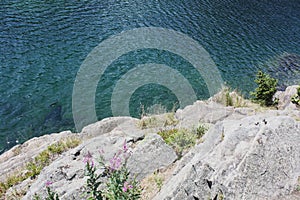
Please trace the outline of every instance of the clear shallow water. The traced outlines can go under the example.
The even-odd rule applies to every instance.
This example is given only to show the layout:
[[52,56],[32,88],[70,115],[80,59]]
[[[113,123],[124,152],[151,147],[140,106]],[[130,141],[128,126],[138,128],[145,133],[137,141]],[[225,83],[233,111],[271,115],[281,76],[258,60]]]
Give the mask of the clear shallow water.
[[[280,86],[299,82],[300,50],[300,1],[296,0],[275,1],[257,1],[247,0],[241,1],[225,0],[221,1],[187,0],[161,1],[150,0],[143,2],[134,0],[80,1],[66,1],[62,2],[50,1],[12,1],[2,0],[0,6],[0,150],[8,148],[15,144],[16,140],[22,142],[36,136],[68,129],[74,130],[74,123],[72,117],[72,91],[75,78],[81,64],[91,50],[107,38],[123,31],[141,27],[159,27],[176,30],[185,34],[197,41],[207,50],[216,64],[225,82],[233,88],[237,88],[246,93],[255,87],[253,80],[258,69],[262,69],[280,79]],[[204,99],[209,97],[206,86],[201,77],[197,76],[191,65],[180,57],[169,52],[149,49],[130,53],[122,56],[111,65],[97,86],[96,102],[97,118],[101,119],[112,115],[110,108],[110,100],[113,89],[119,78],[137,64],[153,62],[167,65],[179,70],[189,81],[196,92],[199,99]],[[139,116],[140,103],[147,107],[159,103],[171,109],[176,101],[175,95],[165,87],[154,85],[145,85],[137,90],[131,98],[130,110],[132,116]],[[286,55],[290,62],[278,58]]]

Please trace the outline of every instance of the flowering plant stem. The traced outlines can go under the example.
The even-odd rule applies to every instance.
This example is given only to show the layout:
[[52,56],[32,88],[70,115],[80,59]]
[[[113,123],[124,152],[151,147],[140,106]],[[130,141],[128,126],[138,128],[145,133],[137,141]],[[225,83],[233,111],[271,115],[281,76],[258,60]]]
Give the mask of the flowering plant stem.
[[102,200],[102,191],[100,190],[98,190],[98,188],[101,183],[102,182],[98,181],[101,175],[98,175],[95,173],[96,169],[92,163],[91,165],[88,161],[86,164],[86,166],[87,174],[85,174],[89,177],[87,180],[87,192],[90,196],[89,195],[88,200]]
[[48,197],[46,197],[46,200],[59,200],[58,194],[52,191],[50,187],[48,186],[46,186],[47,192]]

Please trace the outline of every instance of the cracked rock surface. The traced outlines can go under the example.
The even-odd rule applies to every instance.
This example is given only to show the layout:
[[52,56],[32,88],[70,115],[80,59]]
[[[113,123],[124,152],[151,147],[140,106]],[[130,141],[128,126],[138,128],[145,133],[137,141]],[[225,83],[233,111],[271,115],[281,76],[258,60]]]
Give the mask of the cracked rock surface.
[[[223,199],[268,200],[292,200],[300,199],[300,115],[299,106],[293,105],[288,101],[295,91],[294,86],[289,88],[284,92],[278,93],[279,105],[277,109],[262,109],[258,107],[242,107],[236,108],[232,106],[226,107],[212,100],[204,101],[198,101],[186,108],[177,110],[174,116],[177,122],[166,127],[165,122],[166,117],[162,115],[156,119],[163,119],[149,128],[142,129],[138,126],[139,120],[129,117],[116,117],[108,118],[87,126],[79,133],[72,133],[68,131],[47,135],[32,139],[11,149],[0,156],[0,181],[4,180],[9,175],[20,169],[50,145],[70,136],[76,136],[82,141],[80,145],[55,157],[51,163],[43,169],[39,175],[34,179],[29,178],[8,190],[5,197],[0,198],[10,200],[15,191],[22,191],[24,200],[31,200],[35,194],[39,194],[42,198],[46,197],[45,182],[50,181],[54,183],[50,187],[59,194],[60,199],[73,200],[86,199],[84,195],[86,182],[84,158],[89,153],[96,159],[103,155],[107,163],[118,152],[122,149],[125,141],[130,153],[127,162],[127,166],[132,176],[136,176],[139,181],[156,172],[168,169],[168,176],[157,194],[149,195],[150,199],[160,200],[207,199],[219,200]],[[183,128],[193,129],[200,124],[205,124],[210,127],[206,134],[201,138],[202,143],[198,143],[179,159],[174,151],[157,133],[160,129]],[[104,171],[102,167],[97,166],[98,174]],[[104,181],[106,177],[102,177]]]
[[292,194],[295,190],[300,172],[300,124],[290,117],[281,116],[264,118],[264,115],[257,115],[244,118],[241,120],[226,120],[219,122],[212,128],[208,132],[205,136],[205,141],[194,148],[195,154],[186,165],[176,173],[162,188],[159,194],[155,196],[154,200],[167,199],[217,199],[223,197],[227,199],[280,199]]

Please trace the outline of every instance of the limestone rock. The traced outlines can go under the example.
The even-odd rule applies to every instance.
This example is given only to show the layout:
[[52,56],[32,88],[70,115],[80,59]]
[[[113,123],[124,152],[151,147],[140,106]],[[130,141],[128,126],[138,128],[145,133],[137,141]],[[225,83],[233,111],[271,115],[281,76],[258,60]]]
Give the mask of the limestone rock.
[[268,199],[284,197],[293,193],[297,184],[297,180],[300,175],[300,124],[290,117],[270,117],[266,118],[262,115],[247,117],[241,120],[226,120],[219,122],[205,134],[205,142],[195,147],[194,152],[197,152],[191,160],[176,174],[165,184],[160,192],[154,199],[158,200],[167,199],[211,199],[224,197],[226,199]]
[[0,181],[2,181],[7,177],[5,176],[9,174],[24,167],[25,163],[30,161],[41,152],[46,149],[49,145],[53,144],[65,138],[76,135],[68,131],[63,131],[65,132],[51,134],[33,138],[20,145],[18,145],[14,147],[0,156]]
[[206,123],[215,123],[220,120],[224,119],[233,113],[233,107],[224,107],[223,105],[213,102],[196,101],[193,105],[188,106],[183,109],[178,109],[175,114],[176,118],[181,122],[177,126],[184,127],[191,127],[198,124],[199,122]]
[[[135,125],[135,120],[127,118],[124,123],[121,119],[121,123],[112,129],[109,133],[99,134],[102,131],[98,129],[102,124],[106,124],[107,122],[98,123],[91,125],[87,128],[84,128],[84,134],[90,135],[91,132],[94,136],[94,137],[85,140],[81,145],[62,154],[48,166],[43,169],[41,173],[31,186],[27,192],[23,199],[32,199],[35,194],[39,194],[42,198],[46,196],[45,185],[46,181],[50,181],[54,183],[51,186],[53,190],[57,192],[62,199],[87,199],[84,195],[86,181],[85,172],[84,174],[85,165],[83,161],[85,156],[89,153],[93,156],[94,161],[96,164],[98,159],[103,156],[108,165],[110,159],[119,151],[122,149],[125,140],[129,146],[133,143],[132,142],[140,140],[144,138],[144,134],[140,132],[136,131],[132,133],[131,131],[137,129]],[[98,165],[99,173],[101,173],[102,166]],[[97,132],[99,136],[96,136]]]
[[297,94],[297,88],[300,86],[294,85],[292,86],[288,86],[285,91],[279,91],[275,93],[274,98],[278,98],[279,102],[278,103],[278,108],[282,110],[293,110],[297,109],[296,105],[292,103],[291,104],[291,99],[293,95]]
[[[155,197],[156,200],[171,199],[269,199],[300,199],[300,192],[295,189],[300,186],[300,123],[300,110],[293,108],[289,98],[294,92],[294,86],[279,94],[279,110],[256,107],[226,107],[213,101],[214,97],[207,101],[198,101],[191,105],[177,111],[174,116],[162,115],[154,116],[155,120],[144,119],[152,125],[143,129],[139,126],[141,121],[130,117],[112,117],[87,126],[80,133],[76,134],[69,132],[47,135],[32,139],[0,155],[0,181],[4,180],[7,175],[22,167],[50,145],[64,138],[75,135],[83,141],[80,145],[56,157],[53,162],[43,169],[38,177],[32,180],[28,179],[10,189],[8,193],[12,194],[17,188],[27,192],[23,199],[32,200],[35,193],[39,194],[43,199],[46,195],[45,184],[47,180],[54,182],[51,186],[59,195],[61,199],[86,199],[84,195],[86,179],[84,172],[85,165],[83,161],[85,155],[89,153],[96,159],[100,157],[100,151],[107,162],[118,152],[123,148],[124,140],[132,153],[128,158],[127,165],[132,175],[136,175],[139,180],[160,169],[168,168],[168,175],[172,174]],[[204,142],[197,145],[178,160],[174,150],[165,143],[159,135],[155,134],[159,129],[176,128],[185,128],[192,129],[200,124],[208,123],[211,129],[200,139]],[[97,164],[98,174],[103,171],[103,167]],[[4,199],[14,199],[8,195]],[[103,182],[107,179],[104,175]],[[174,170],[170,166],[174,166]]]
[[109,117],[111,118],[107,118],[95,123],[91,124],[87,126],[82,129],[81,134],[87,137],[94,137],[103,134],[108,133],[121,124],[127,121],[133,120],[137,120],[130,117]]
[[131,173],[137,175],[136,179],[140,180],[147,175],[152,173],[159,169],[165,168],[173,163],[177,158],[175,151],[171,147],[167,145],[159,135],[155,134],[150,134],[145,137],[145,139],[138,144],[133,151],[132,154],[128,160],[127,166]]

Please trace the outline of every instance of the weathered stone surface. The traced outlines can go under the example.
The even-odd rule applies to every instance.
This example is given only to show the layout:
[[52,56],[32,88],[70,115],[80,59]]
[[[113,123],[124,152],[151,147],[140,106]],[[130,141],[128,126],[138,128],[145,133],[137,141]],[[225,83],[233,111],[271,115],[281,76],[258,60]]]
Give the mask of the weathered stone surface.
[[[283,105],[279,110],[251,106],[244,108],[226,107],[213,101],[214,97],[207,101],[197,101],[192,105],[179,110],[175,114],[176,122],[168,127],[165,120],[169,120],[168,115],[155,116],[157,121],[153,126],[142,129],[137,126],[138,120],[128,117],[116,117],[106,119],[83,128],[82,133],[74,134],[82,140],[82,144],[75,148],[65,152],[54,160],[49,166],[45,167],[37,178],[32,180],[28,179],[22,183],[10,189],[7,193],[12,194],[16,189],[28,192],[22,199],[33,199],[33,195],[37,193],[42,197],[46,197],[45,184],[47,180],[54,182],[51,186],[59,195],[61,199],[87,199],[83,196],[86,179],[84,172],[83,158],[89,151],[95,159],[101,155],[99,151],[104,150],[103,156],[108,162],[115,154],[121,150],[125,140],[132,153],[128,160],[127,165],[132,175],[137,174],[139,180],[159,169],[167,167],[172,164],[176,169],[168,168],[173,174],[159,192],[154,199],[160,200],[167,199],[211,199],[223,197],[227,199],[300,199],[300,192],[296,190],[297,180],[300,176],[300,127],[299,123],[300,115],[299,109],[291,109],[289,99],[292,94],[288,88],[282,99]],[[30,140],[23,144],[14,148],[0,156],[0,181],[5,179],[7,174],[21,167],[49,146],[63,138],[75,135],[70,132],[64,132],[57,134],[52,134]],[[200,124],[207,123],[211,126],[209,130],[202,138],[203,142],[193,148],[179,160],[174,163],[177,158],[175,153],[156,133],[159,129],[172,128],[192,128]],[[98,165],[98,173],[102,172],[103,168]],[[3,199],[16,199],[8,195]]]
[[188,106],[183,109],[179,109],[177,110],[175,115],[179,122],[178,126],[183,127],[191,127],[196,125],[200,122],[201,123],[215,123],[220,120],[222,120],[229,116],[233,113],[234,109],[233,107],[224,107],[223,105],[216,103],[212,101],[208,102],[201,101],[197,101],[192,105]]
[[[104,150],[104,157],[108,160],[112,158],[115,153],[121,149],[123,144],[125,140],[125,135],[120,132],[116,132],[111,134],[105,134],[92,139],[85,142],[77,148],[79,153],[76,157],[69,151],[64,153],[57,159],[48,166],[44,168],[40,175],[39,175],[37,179],[32,185],[26,195],[23,199],[32,199],[34,194],[37,193],[41,195],[41,196],[45,196],[45,182],[48,180],[54,183],[50,186],[64,199],[72,199],[71,197],[75,194],[79,194],[83,191],[86,180],[84,172],[85,166],[83,161],[85,156],[89,152],[91,153],[96,163],[97,158],[100,158],[100,150]],[[84,199],[83,197],[79,199]]]
[[127,166],[131,173],[138,176],[136,178],[139,180],[143,178],[147,175],[152,173],[159,169],[165,168],[173,163],[177,158],[175,151],[171,147],[167,145],[159,135],[155,134],[150,134],[145,137],[145,139],[138,144],[134,149],[129,159],[128,158]]
[[212,199],[222,196],[226,199],[270,199],[289,195],[294,191],[297,184],[297,180],[300,175],[300,127],[299,123],[289,117],[270,117],[266,118],[262,115],[247,117],[241,120],[225,120],[216,124],[205,136],[205,142],[195,147],[194,152],[197,152],[191,160],[176,174],[164,185],[161,191],[154,199],[160,200],[165,199]]
[[6,177],[6,175],[10,174],[10,173],[19,169],[23,168],[25,163],[30,161],[41,152],[46,149],[50,145],[55,143],[65,138],[76,135],[68,131],[63,131],[65,132],[51,134],[33,138],[25,142],[24,144],[15,146],[11,150],[6,152],[0,156],[0,181],[3,181]]
[[86,137],[94,137],[103,134],[111,132],[113,129],[127,121],[133,121],[131,120],[137,121],[137,119],[134,119],[130,117],[109,117],[111,118],[107,118],[95,123],[91,124],[87,126],[82,129],[81,134],[82,135]]
[[294,85],[292,86],[287,87],[285,91],[277,91],[274,96],[274,98],[278,98],[278,108],[282,110],[286,109],[287,110],[293,110],[297,109],[296,105],[292,103],[291,104],[291,99],[293,95],[297,94],[297,88],[300,86]]
[[[95,162],[96,164],[101,154],[107,162],[119,151],[122,150],[125,140],[129,146],[133,143],[144,138],[144,134],[138,131],[135,125],[135,119],[129,119],[122,123],[117,126],[108,133],[95,136],[96,131],[93,131],[94,137],[87,140],[77,147],[63,154],[48,166],[43,169],[41,173],[31,186],[27,193],[23,199],[33,199],[34,194],[38,194],[42,197],[46,197],[45,184],[47,180],[53,182],[51,186],[59,195],[63,199],[86,199],[86,197],[82,196],[86,182],[86,178],[84,173],[85,165],[83,161],[88,152],[93,156]],[[85,129],[83,133],[90,136],[89,129]],[[95,129],[98,129],[99,123],[94,125]],[[99,169],[100,174],[102,166],[96,165]]]

